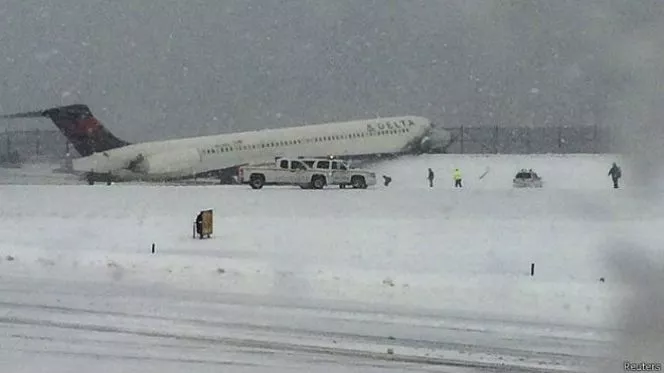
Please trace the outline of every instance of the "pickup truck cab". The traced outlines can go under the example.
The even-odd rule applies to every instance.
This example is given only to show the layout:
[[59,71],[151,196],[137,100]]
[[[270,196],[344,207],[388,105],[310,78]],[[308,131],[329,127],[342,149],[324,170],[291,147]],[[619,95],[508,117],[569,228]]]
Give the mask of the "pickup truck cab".
[[240,167],[238,171],[238,181],[243,184],[248,184],[254,189],[260,189],[265,185],[298,185],[304,189],[321,189],[328,185],[337,185],[341,188],[348,186],[358,189],[366,189],[369,185],[376,185],[376,177],[374,172],[358,169],[353,169],[346,163],[340,160],[324,158],[299,158],[295,159],[283,158],[277,158],[274,165],[252,166]]

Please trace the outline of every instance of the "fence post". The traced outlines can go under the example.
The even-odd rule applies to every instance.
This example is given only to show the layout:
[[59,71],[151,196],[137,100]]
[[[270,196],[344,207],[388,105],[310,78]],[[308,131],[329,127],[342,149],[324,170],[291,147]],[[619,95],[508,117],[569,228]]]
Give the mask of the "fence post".
[[41,151],[40,133],[39,129],[35,129],[36,143],[35,145],[36,147],[35,151],[38,156],[40,155]]
[[558,128],[558,147],[560,154],[562,151],[561,152],[563,144],[562,141],[562,133],[563,125],[559,125]]
[[594,123],[593,126],[593,149],[595,154],[601,153],[600,152],[600,142],[598,138],[598,128],[597,123]]
[[493,138],[494,152],[496,154],[498,154],[498,143],[499,131],[499,127],[497,124],[494,128],[494,134]]
[[11,140],[9,132],[7,128],[5,131],[6,141],[6,145],[7,149],[6,150],[6,155],[7,153],[8,157],[11,152]]

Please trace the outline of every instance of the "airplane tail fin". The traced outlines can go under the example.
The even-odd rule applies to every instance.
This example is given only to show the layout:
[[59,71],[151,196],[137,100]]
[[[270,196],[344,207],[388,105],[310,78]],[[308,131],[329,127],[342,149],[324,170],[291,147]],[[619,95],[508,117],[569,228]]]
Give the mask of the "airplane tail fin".
[[46,117],[52,120],[58,128],[71,143],[79,154],[84,157],[97,152],[101,152],[129,145],[129,143],[116,137],[101,124],[94,116],[88,106],[80,104],[58,107],[45,110],[19,113],[1,116],[0,118],[10,119]]

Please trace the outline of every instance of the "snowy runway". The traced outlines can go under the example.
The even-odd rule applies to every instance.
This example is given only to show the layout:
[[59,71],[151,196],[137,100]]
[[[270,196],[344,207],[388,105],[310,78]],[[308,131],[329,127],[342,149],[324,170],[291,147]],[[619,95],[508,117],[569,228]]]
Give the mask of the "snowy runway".
[[[584,371],[598,363],[611,347],[619,310],[629,290],[615,280],[608,263],[607,243],[616,237],[655,246],[664,223],[664,217],[652,203],[639,204],[626,190],[610,190],[604,177],[607,159],[508,158],[504,159],[435,157],[389,163],[377,169],[394,177],[393,185],[366,190],[305,191],[298,188],[266,188],[257,192],[244,186],[60,185],[0,185],[0,330],[0,364],[14,372],[75,371],[93,363],[96,371],[121,372],[234,371],[493,371],[502,364],[531,370]],[[548,182],[542,190],[513,190],[509,183],[520,162],[535,168]],[[199,209],[214,208],[215,232],[210,240],[191,239],[192,222]],[[447,171],[460,163],[467,179],[463,190],[452,190]],[[579,165],[586,178],[563,182],[570,172],[563,163]],[[426,167],[437,166],[438,184],[433,190],[426,187]],[[535,276],[530,277],[530,264],[535,262]],[[480,180],[488,165],[492,171]]]

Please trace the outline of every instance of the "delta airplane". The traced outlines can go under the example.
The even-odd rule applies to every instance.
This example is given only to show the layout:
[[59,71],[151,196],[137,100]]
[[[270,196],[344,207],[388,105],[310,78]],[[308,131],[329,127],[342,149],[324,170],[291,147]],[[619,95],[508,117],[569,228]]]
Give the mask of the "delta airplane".
[[275,157],[325,157],[332,156],[349,159],[386,154],[414,154],[425,153],[430,149],[432,125],[428,119],[416,116],[393,117],[292,127],[138,143],[132,144],[118,138],[105,128],[94,116],[87,105],[77,104],[43,110],[4,115],[4,119],[46,117],[51,119],[82,157],[73,159],[73,172],[82,175],[93,181],[162,181],[192,178],[244,165],[265,163],[274,161]]

